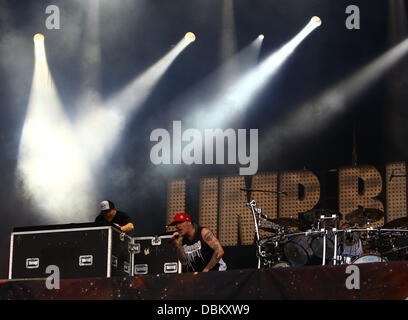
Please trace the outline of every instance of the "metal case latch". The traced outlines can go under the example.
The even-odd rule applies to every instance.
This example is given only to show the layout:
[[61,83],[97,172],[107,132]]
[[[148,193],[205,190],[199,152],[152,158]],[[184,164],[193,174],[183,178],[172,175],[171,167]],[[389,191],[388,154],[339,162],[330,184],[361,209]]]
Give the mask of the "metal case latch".
[[84,256],[79,256],[79,266],[92,266],[93,264],[93,256],[91,255],[82,255]]
[[148,272],[148,265],[146,264],[138,264],[134,266],[134,274],[147,274]]
[[29,269],[34,269],[39,268],[39,258],[27,258],[26,261],[26,268]]
[[164,273],[177,273],[178,271],[178,263],[176,262],[173,262],[169,263],[165,263],[164,266]]
[[156,235],[152,240],[151,243],[153,246],[160,246],[161,244],[161,238]]
[[139,254],[141,251],[141,247],[140,243],[129,243],[128,246],[128,250],[130,253]]
[[124,264],[123,268],[124,266],[124,272],[130,275],[130,267],[129,263],[125,261]]

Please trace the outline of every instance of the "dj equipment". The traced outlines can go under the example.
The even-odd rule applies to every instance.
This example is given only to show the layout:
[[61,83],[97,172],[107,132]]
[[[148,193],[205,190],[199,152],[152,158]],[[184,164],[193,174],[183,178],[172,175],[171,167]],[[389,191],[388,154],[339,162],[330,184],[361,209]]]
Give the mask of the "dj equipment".
[[163,236],[156,236],[136,237],[132,239],[135,249],[132,256],[133,257],[134,275],[147,274],[179,273],[181,273],[181,264],[178,260],[177,251],[171,240],[172,236],[170,235],[165,235]]
[[132,238],[113,226],[99,226],[93,223],[70,224],[46,226],[14,228],[11,235],[9,269],[9,279],[38,278],[46,278],[50,275],[46,272],[48,266],[57,266],[60,278],[106,277],[131,275],[133,273],[131,261]]

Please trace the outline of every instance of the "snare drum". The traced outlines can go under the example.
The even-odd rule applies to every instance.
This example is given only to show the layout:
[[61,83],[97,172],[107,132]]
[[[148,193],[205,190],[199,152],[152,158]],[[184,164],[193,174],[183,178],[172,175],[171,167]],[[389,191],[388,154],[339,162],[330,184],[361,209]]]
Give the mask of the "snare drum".
[[289,241],[285,244],[283,249],[287,260],[290,264],[294,266],[301,265],[306,265],[310,260],[313,255],[313,251],[310,246],[309,237],[302,235],[298,235],[300,236],[295,236],[291,237]]
[[363,254],[355,259],[352,263],[355,264],[366,263],[385,262],[387,261],[387,259],[377,254]]

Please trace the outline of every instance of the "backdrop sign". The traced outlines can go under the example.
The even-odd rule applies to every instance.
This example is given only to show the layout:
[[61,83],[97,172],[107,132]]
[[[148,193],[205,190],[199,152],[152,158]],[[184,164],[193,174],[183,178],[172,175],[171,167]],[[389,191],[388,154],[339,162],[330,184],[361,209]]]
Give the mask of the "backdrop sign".
[[[254,225],[252,213],[246,204],[249,200],[255,200],[264,213],[270,218],[287,217],[298,218],[299,213],[319,208],[336,210],[343,215],[342,223],[346,214],[356,209],[360,205],[366,208],[375,208],[384,211],[384,218],[374,223],[373,226],[381,225],[392,220],[407,216],[407,208],[406,201],[407,197],[406,162],[387,163],[382,169],[371,165],[345,167],[316,173],[309,170],[258,173],[246,181],[244,176],[206,177],[199,178],[198,212],[191,212],[192,217],[196,216],[199,224],[209,227],[218,237],[224,246],[249,245],[254,244]],[[186,211],[186,193],[188,193],[188,181],[180,179],[169,182],[167,201],[167,223],[171,222],[176,213]],[[251,189],[273,191],[280,191],[285,193],[263,192],[251,192],[248,199],[247,192],[240,190],[247,188],[249,183]]]

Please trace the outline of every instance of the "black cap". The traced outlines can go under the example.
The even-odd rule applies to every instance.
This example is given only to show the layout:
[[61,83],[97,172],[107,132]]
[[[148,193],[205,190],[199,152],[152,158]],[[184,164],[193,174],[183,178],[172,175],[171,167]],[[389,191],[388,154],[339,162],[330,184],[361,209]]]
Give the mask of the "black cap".
[[104,200],[100,202],[101,212],[103,214],[108,213],[111,209],[115,209],[115,206],[113,202],[109,200]]

